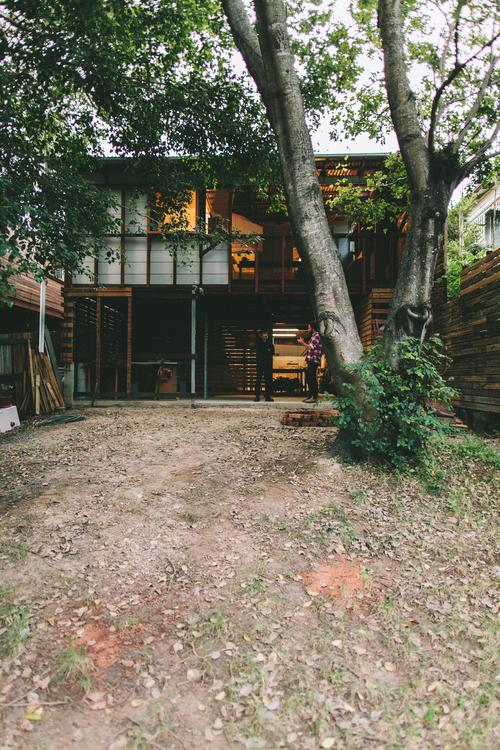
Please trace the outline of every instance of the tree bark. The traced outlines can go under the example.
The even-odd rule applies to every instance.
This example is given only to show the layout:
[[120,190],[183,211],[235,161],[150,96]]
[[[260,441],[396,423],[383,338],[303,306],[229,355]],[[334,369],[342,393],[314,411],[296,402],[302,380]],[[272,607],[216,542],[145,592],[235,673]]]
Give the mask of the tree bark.
[[353,382],[354,377],[340,368],[358,361],[363,352],[339,254],[328,225],[310,137],[306,124],[302,96],[294,65],[286,23],[286,12],[282,0],[254,0],[257,23],[257,35],[250,24],[241,0],[221,0],[237,46],[261,94],[278,147],[285,194],[293,236],[303,263],[313,308],[336,392],[342,392],[342,382]]
[[378,18],[384,54],[384,70],[386,87],[392,119],[407,172],[410,190],[410,219],[403,257],[394,293],[390,303],[382,344],[385,353],[394,365],[397,361],[397,343],[407,337],[412,336],[423,341],[432,321],[431,296],[436,261],[452,192],[458,183],[459,159],[451,146],[437,153],[430,149],[421,128],[415,104],[415,98],[410,88],[406,70],[400,0],[379,0]]

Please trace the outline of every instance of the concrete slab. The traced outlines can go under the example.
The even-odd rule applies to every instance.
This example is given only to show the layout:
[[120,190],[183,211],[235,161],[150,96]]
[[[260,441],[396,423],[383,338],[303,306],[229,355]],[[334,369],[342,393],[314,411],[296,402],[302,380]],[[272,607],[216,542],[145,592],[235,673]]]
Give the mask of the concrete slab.
[[20,425],[20,422],[16,406],[6,407],[0,408],[0,432],[3,433],[8,431]]
[[[333,404],[329,401],[316,404],[304,404],[302,397],[289,397],[275,398],[273,403],[262,400],[257,403],[253,401],[254,396],[227,396],[202,399],[195,399],[194,404],[195,408],[220,407],[249,408],[256,409],[269,409],[298,408],[303,409],[310,408],[331,409]],[[177,400],[154,400],[132,399],[128,400],[96,399],[94,403],[94,408],[99,408],[139,406],[146,408],[191,408],[191,398],[186,398]],[[76,410],[80,407],[91,407],[91,400],[75,400],[72,408]]]

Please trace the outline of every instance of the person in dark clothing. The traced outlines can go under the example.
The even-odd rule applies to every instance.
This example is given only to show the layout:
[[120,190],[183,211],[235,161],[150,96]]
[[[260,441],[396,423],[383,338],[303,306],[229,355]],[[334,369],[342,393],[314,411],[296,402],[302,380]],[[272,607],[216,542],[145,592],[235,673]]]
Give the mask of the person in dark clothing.
[[269,402],[275,401],[272,397],[272,380],[273,358],[275,351],[274,345],[269,338],[269,332],[266,330],[261,331],[256,340],[257,371],[257,375],[255,391],[255,402],[259,402],[260,398],[262,376],[264,376],[265,384],[265,400]]

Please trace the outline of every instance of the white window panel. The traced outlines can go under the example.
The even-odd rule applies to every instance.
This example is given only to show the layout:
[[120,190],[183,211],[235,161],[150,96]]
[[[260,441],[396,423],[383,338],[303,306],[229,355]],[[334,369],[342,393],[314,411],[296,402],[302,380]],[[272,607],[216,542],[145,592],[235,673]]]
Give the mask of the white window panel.
[[136,284],[147,284],[147,237],[133,237],[127,236],[125,239],[125,253],[126,257],[125,274],[125,285]]
[[202,285],[219,284],[228,284],[228,245],[225,241],[203,256],[203,266]]
[[133,197],[133,190],[125,190],[125,226],[126,232],[134,234],[147,232],[147,196],[141,195],[137,197]]
[[72,276],[72,283],[78,285],[86,285],[94,283],[94,257],[88,256],[85,260],[84,266],[88,271],[90,275],[83,274],[76,274]]
[[[98,267],[98,284],[121,284],[121,265],[120,260],[116,260],[112,263],[108,263],[105,254],[101,253],[99,258]],[[108,247],[113,253],[115,255],[120,253],[120,238],[108,238],[107,243]]]
[[174,261],[172,256],[162,240],[152,240],[151,245],[151,250],[150,283],[153,285],[168,285],[173,284],[174,278]]
[[199,255],[197,247],[191,250],[185,255],[177,259],[177,272],[176,276],[177,284],[199,284]]

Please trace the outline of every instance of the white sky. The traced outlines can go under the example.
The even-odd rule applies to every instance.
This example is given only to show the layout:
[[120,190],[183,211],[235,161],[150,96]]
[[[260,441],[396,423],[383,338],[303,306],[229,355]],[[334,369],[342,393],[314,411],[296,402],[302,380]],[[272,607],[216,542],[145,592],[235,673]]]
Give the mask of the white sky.
[[367,135],[361,135],[354,140],[349,140],[335,141],[330,138],[328,121],[326,121],[316,132],[311,134],[314,152],[317,154],[339,154],[344,153],[348,154],[361,153],[366,154],[393,153],[399,150],[397,140],[394,133],[390,133],[384,144],[371,140]]

